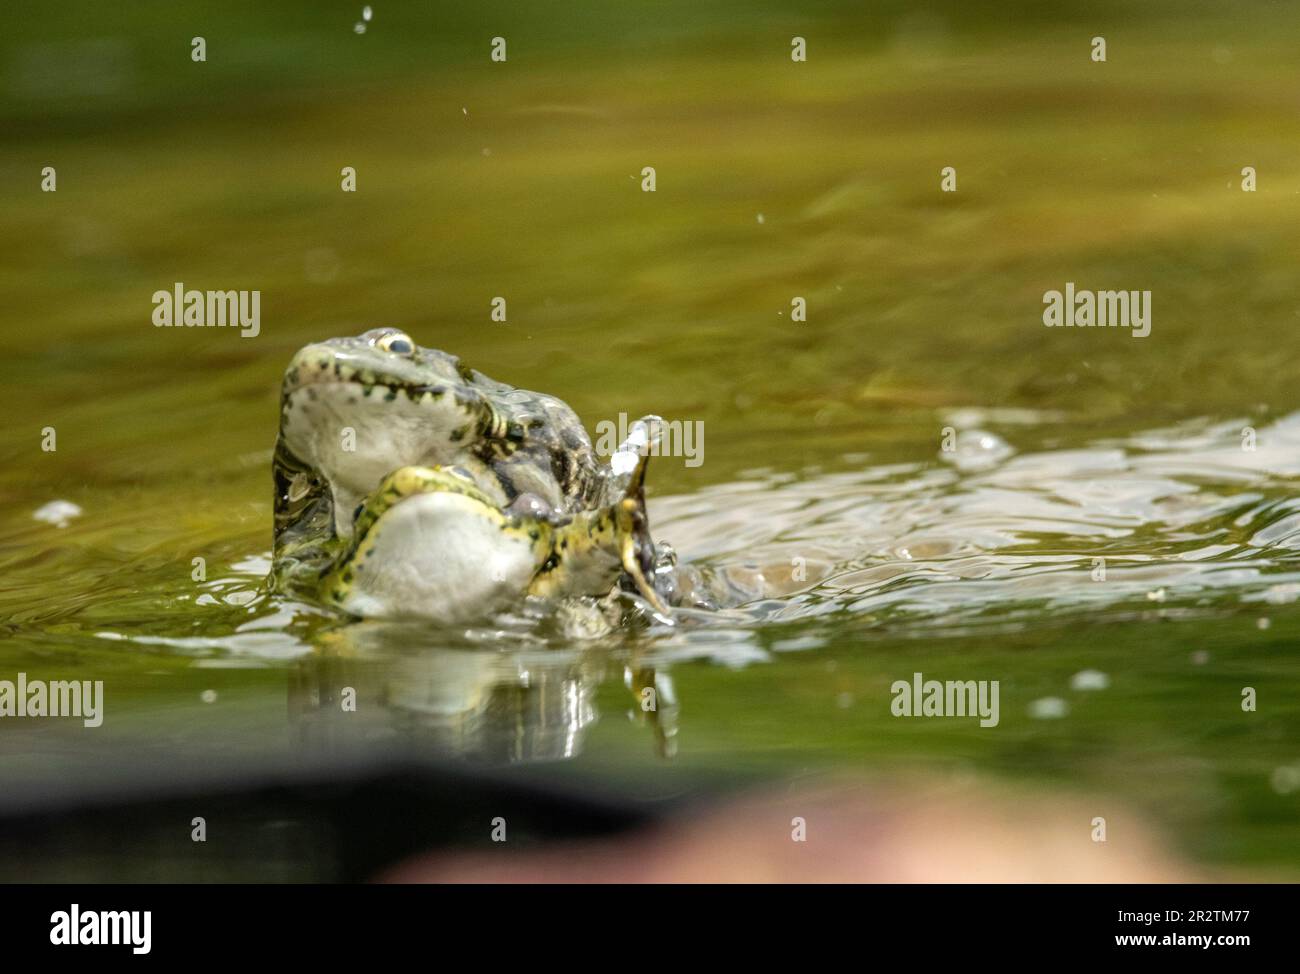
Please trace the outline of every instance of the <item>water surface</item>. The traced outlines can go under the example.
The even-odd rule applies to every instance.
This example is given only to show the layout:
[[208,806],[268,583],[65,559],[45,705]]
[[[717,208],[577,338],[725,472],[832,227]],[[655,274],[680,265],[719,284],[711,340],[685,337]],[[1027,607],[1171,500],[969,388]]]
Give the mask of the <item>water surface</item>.
[[[832,772],[870,776],[906,771],[1028,790],[1078,789],[1135,805],[1197,863],[1267,875],[1300,867],[1297,628],[1300,437],[1294,345],[1300,178],[1295,169],[1293,20],[1267,4],[1232,22],[1187,5],[1101,6],[1113,53],[1104,67],[1079,54],[1096,28],[1001,6],[939,5],[932,17],[846,6],[681,8],[656,20],[591,8],[585,29],[518,12],[420,13],[379,6],[365,34],[307,4],[215,23],[201,77],[175,43],[194,29],[170,8],[148,22],[87,8],[20,24],[3,42],[8,73],[0,110],[0,325],[6,338],[0,443],[0,676],[104,679],[108,719],[94,732],[54,720],[0,725],[0,776],[15,791],[132,760],[299,754],[353,745],[416,747],[491,767],[529,767],[650,798]],[[270,462],[280,370],[302,343],[391,323],[500,379],[565,397],[589,424],[652,412],[705,426],[704,463],[658,458],[649,471],[652,525],[685,559],[727,571],[768,594],[718,614],[683,613],[678,623],[579,642],[525,616],[469,630],[349,623],[261,594],[270,543]],[[262,290],[263,334],[152,328],[150,294],[173,285]],[[1153,333],[1043,328],[1041,294],[1066,283],[1153,291]],[[1001,682],[1000,725],[892,718],[889,685],[914,674]],[[33,515],[54,500],[81,508],[62,528]],[[509,67],[487,62],[486,37],[511,37]],[[788,61],[791,34],[811,37],[809,63]],[[58,193],[38,193],[41,166],[58,166]],[[959,192],[938,192],[940,166],[958,167]],[[341,166],[358,168],[359,192],[339,192]],[[637,705],[645,685],[662,701],[652,720]],[[1259,191],[1240,192],[1241,166],[1259,169]],[[657,166],[657,193],[638,191],[642,166]],[[508,297],[508,322],[488,319],[495,295]],[[792,297],[807,298],[808,321],[791,322]],[[356,715],[338,709],[345,687],[358,691]],[[1257,688],[1258,711],[1240,709],[1245,686]],[[43,428],[57,430],[57,451],[41,451]]]

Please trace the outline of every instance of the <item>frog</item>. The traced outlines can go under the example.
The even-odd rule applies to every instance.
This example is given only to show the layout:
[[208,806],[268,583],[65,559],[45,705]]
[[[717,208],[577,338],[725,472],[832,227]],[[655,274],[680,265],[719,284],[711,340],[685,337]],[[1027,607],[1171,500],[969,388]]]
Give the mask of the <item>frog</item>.
[[271,590],[304,596],[359,618],[423,618],[451,624],[488,617],[528,598],[547,602],[606,598],[623,589],[638,594],[661,619],[670,614],[652,581],[657,556],[645,507],[644,482],[654,416],[637,422],[607,464],[599,461],[578,415],[561,399],[492,380],[447,352],[419,346],[404,330],[386,327],[306,345],[293,356],[282,379],[279,430],[273,458],[274,536]]

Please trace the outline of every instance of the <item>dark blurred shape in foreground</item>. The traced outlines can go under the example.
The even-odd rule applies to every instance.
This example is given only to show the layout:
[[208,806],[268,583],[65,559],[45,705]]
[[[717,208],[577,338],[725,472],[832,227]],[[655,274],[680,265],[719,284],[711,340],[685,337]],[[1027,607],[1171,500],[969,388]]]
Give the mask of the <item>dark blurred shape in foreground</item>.
[[[488,851],[432,853],[407,863],[381,877],[392,882],[587,883],[1044,883],[1149,883],[1197,881],[1197,875],[1168,855],[1150,833],[1124,810],[1108,807],[1110,832],[1106,841],[1093,841],[1098,807],[1110,803],[1078,799],[1010,801],[968,790],[934,789],[922,785],[877,793],[861,787],[750,799],[627,834],[553,846],[539,851],[502,846]],[[805,841],[794,841],[802,825]]]

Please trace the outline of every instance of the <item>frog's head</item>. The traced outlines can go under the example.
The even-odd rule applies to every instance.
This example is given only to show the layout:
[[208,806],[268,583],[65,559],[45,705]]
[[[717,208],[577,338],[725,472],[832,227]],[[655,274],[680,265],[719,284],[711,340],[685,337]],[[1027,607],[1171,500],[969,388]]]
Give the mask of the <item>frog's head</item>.
[[[402,466],[459,465],[498,502],[506,505],[523,493],[534,494],[558,510],[582,501],[592,490],[596,471],[591,443],[575,414],[560,400],[498,383],[464,365],[453,355],[420,346],[398,328],[377,328],[356,337],[335,338],[303,347],[290,362],[283,379],[278,460],[290,494],[304,495],[315,479],[331,496],[336,531],[346,537],[356,505],[385,475]],[[283,506],[284,492],[277,483],[277,511]],[[295,488],[293,478],[307,478]]]
[[402,330],[383,327],[356,337],[336,338],[306,346],[294,356],[285,372],[282,386],[280,436],[282,445],[306,467],[318,472],[334,488],[337,505],[348,509],[392,470],[403,465],[445,463],[488,430],[495,418],[485,397],[473,385],[473,378],[454,356],[417,346]]

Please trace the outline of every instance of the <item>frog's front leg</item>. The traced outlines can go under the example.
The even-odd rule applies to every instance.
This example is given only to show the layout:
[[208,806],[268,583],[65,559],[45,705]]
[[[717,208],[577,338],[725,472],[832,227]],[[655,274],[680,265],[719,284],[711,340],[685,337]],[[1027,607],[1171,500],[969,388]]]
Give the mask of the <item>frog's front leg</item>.
[[449,623],[481,618],[508,606],[526,592],[537,568],[550,551],[550,539],[538,521],[511,517],[469,480],[445,468],[412,466],[396,469],[362,502],[353,527],[351,547],[321,584],[324,600],[344,611],[364,617],[423,617]]
[[647,562],[646,546],[650,544],[645,519],[643,498],[638,493],[608,507],[580,513],[555,524],[549,535],[550,549],[530,587],[530,594],[551,598],[579,595],[604,596],[615,586],[621,574],[627,573],[633,587],[664,619],[670,612],[655,590],[643,566]]

